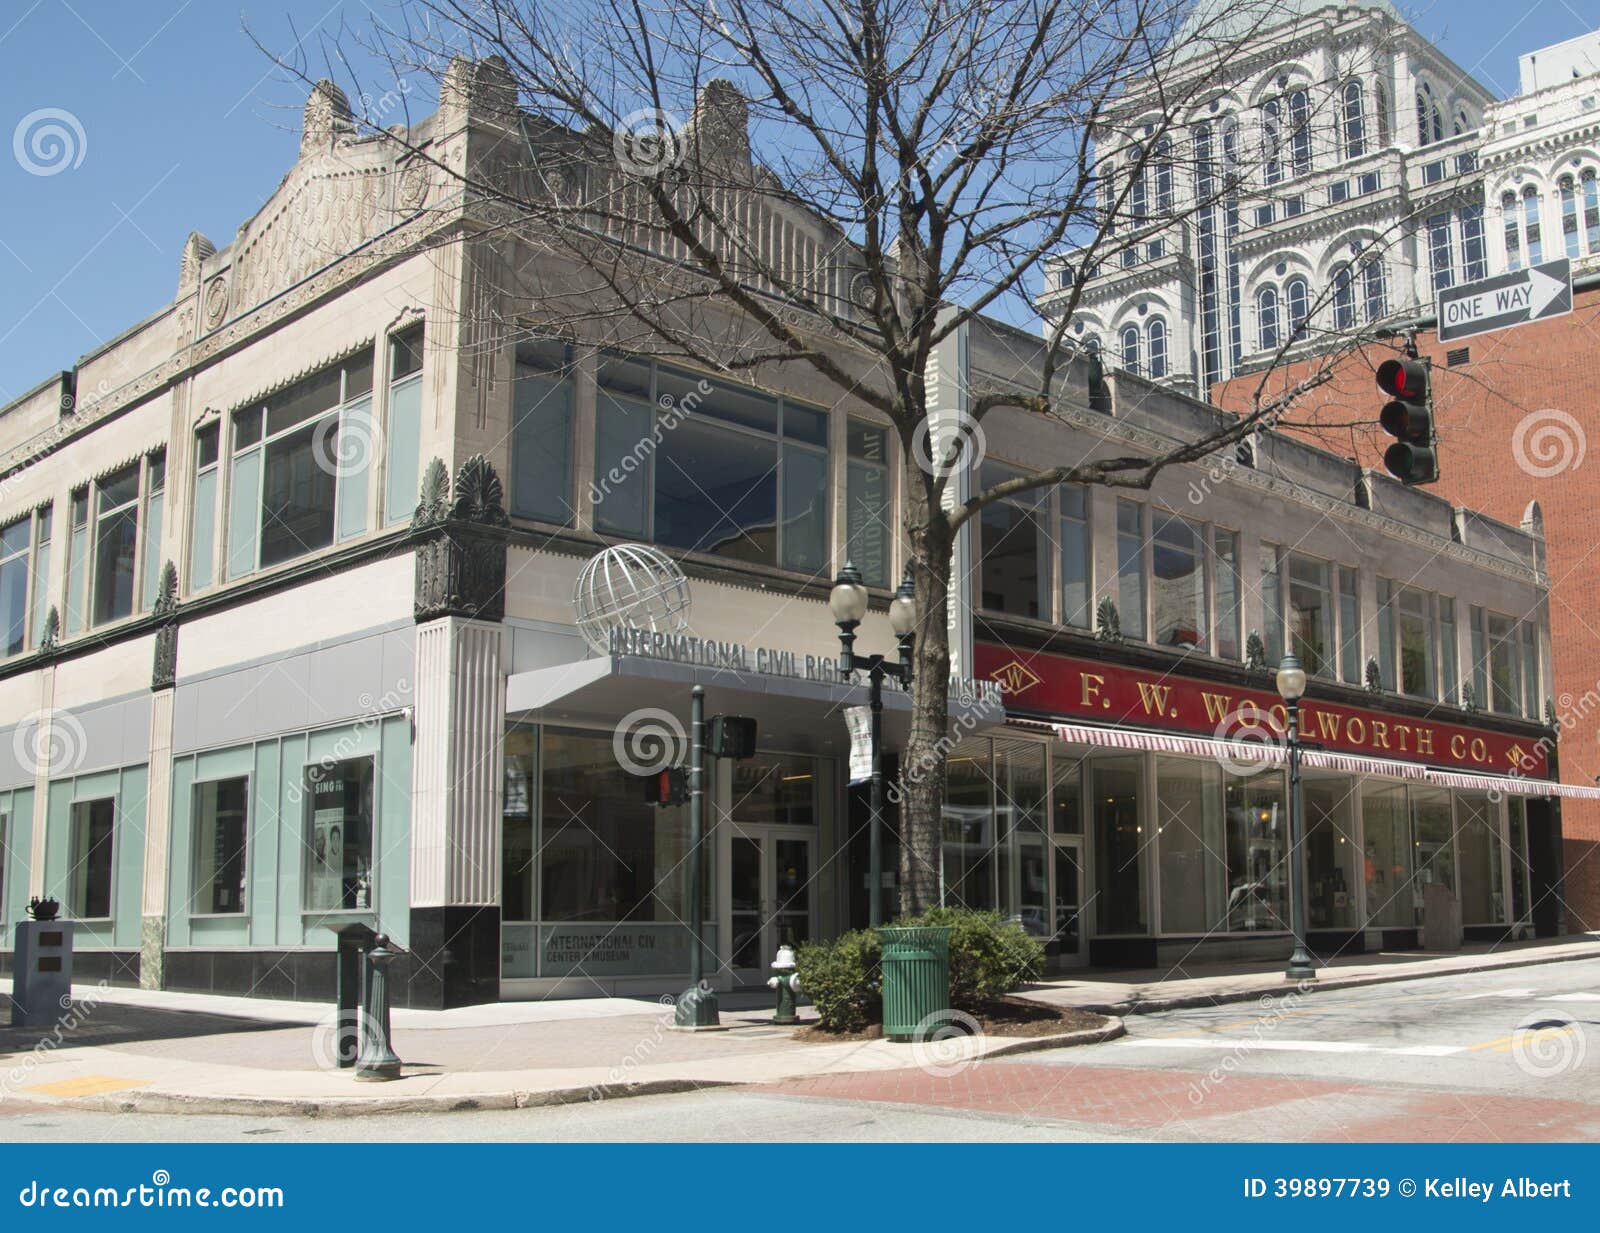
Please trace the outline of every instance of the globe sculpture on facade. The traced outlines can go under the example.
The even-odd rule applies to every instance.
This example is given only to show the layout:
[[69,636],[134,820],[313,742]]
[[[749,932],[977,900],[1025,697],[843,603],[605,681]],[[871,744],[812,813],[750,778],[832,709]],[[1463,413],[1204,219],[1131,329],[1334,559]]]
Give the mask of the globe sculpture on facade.
[[679,635],[687,630],[691,603],[687,577],[676,562],[654,547],[629,543],[606,548],[588,560],[575,583],[574,604],[578,628],[588,646],[597,654],[610,654],[612,633],[635,630]]

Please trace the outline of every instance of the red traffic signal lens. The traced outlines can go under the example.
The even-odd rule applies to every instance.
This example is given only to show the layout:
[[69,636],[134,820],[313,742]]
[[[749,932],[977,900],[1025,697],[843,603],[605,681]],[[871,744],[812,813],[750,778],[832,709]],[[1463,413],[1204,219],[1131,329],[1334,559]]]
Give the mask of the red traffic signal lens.
[[1428,371],[1426,366],[1419,361],[1410,359],[1390,359],[1379,365],[1376,374],[1377,384],[1382,391],[1396,398],[1411,401],[1420,401],[1426,397],[1428,389]]

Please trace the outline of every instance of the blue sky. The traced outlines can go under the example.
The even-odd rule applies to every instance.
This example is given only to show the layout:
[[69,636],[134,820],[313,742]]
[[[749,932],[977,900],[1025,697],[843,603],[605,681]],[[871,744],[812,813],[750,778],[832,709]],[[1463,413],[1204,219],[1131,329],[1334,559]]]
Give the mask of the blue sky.
[[[269,195],[295,157],[304,88],[275,68],[245,33],[246,24],[265,44],[285,52],[301,45],[316,71],[329,38],[350,47],[377,15],[392,17],[390,0],[245,0],[244,6],[209,0],[8,0],[0,9],[0,139],[12,136],[12,157],[0,157],[0,403],[8,401],[166,303],[174,291],[182,242],[195,229],[222,246]],[[1400,6],[1420,30],[1499,95],[1516,91],[1518,54],[1600,27],[1600,0],[1427,0]],[[65,138],[65,157],[57,170],[51,152],[17,155],[17,137],[55,126]],[[29,161],[55,174],[30,174]]]

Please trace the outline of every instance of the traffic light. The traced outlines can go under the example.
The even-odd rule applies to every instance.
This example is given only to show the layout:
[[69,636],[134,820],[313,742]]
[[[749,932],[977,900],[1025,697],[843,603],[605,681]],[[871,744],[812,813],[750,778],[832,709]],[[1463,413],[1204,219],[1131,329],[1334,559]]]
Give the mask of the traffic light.
[[680,767],[670,767],[642,777],[645,803],[652,806],[672,806],[681,804],[688,800],[687,778],[685,769]]
[[713,757],[744,760],[754,756],[757,736],[757,721],[753,718],[738,716],[719,715],[711,718],[708,723],[707,752]]
[[1394,476],[1407,485],[1429,484],[1439,479],[1429,361],[1417,358],[1393,358],[1381,364],[1376,372],[1377,385],[1391,400],[1380,410],[1379,421],[1381,427],[1397,440],[1384,453],[1384,466]]

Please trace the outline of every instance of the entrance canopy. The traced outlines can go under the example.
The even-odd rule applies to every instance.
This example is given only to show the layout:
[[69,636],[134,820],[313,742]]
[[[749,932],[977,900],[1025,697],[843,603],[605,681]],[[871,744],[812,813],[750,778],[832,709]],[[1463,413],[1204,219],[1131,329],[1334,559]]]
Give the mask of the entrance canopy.
[[[1526,777],[1460,773],[1435,769],[1412,762],[1370,757],[1302,747],[1301,762],[1305,767],[1338,770],[1356,774],[1425,781],[1444,787],[1527,796],[1554,796],[1600,799],[1600,788],[1577,786]],[[1270,765],[1287,764],[1287,746],[1275,741],[1246,741],[1213,739],[1128,728],[1109,728],[1083,724],[1048,724],[1059,740],[1091,746],[1171,753],[1213,758],[1232,764],[1255,762]]]
[[[707,715],[734,714],[755,718],[762,747],[825,755],[846,753],[850,747],[843,710],[868,703],[868,686],[797,675],[694,664],[638,655],[607,655],[515,674],[507,679],[507,712],[509,718],[543,722],[614,725],[644,707],[663,710],[679,718],[687,729],[691,687],[705,686]],[[951,730],[962,736],[1002,726],[1006,715],[998,702],[950,694]],[[910,731],[911,697],[886,683],[883,692],[883,737],[886,750],[902,748]]]

